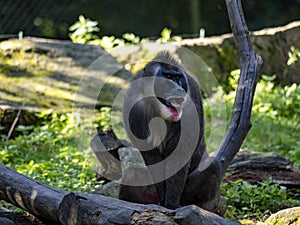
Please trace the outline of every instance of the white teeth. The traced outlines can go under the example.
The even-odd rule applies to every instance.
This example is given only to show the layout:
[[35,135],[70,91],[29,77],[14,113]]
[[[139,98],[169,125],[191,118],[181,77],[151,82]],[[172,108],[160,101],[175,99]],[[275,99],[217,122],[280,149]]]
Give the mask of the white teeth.
[[172,106],[176,108],[180,108],[182,106],[176,102],[171,102],[173,101],[170,102]]
[[172,106],[173,107],[176,109],[178,109],[182,108],[184,103],[184,99],[182,98],[170,97],[172,98],[167,99],[167,100]]

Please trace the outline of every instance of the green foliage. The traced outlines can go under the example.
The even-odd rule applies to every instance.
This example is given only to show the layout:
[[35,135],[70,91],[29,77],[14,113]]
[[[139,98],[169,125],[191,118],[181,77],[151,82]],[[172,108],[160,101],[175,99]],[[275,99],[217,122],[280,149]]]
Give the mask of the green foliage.
[[100,110],[100,114],[97,118],[95,122],[96,124],[96,128],[99,129],[106,130],[110,127],[112,126],[111,115],[110,116],[111,112],[111,108],[109,107],[102,107]]
[[286,191],[286,188],[281,186],[277,184],[272,184],[272,180],[268,179],[256,185],[253,185],[243,180],[239,180],[223,184],[221,188],[222,194],[226,199],[228,204],[228,210],[226,216],[235,219],[240,219],[252,217],[261,218],[277,211],[284,208],[293,207],[300,204],[300,202],[289,198]]
[[140,37],[139,37],[132,33],[126,33],[122,35],[123,39],[130,43],[135,44],[139,44],[140,42]]
[[93,21],[88,18],[86,18],[82,15],[80,15],[79,18],[80,19],[76,22],[71,26],[70,25],[69,31],[74,32],[69,35],[72,41],[78,43],[88,43],[88,42],[99,38],[100,37],[93,33],[101,31],[99,27],[97,27],[98,23],[97,21]]
[[160,38],[156,40],[156,42],[161,43],[166,43],[174,41],[180,41],[181,39],[181,37],[179,36],[173,36],[173,37],[171,36],[172,30],[168,28],[164,28],[161,33],[161,37]]
[[288,52],[289,58],[287,62],[287,65],[290,66],[294,64],[300,57],[300,50],[296,48],[293,45],[290,49],[289,54]]
[[[100,31],[100,28],[97,26],[99,22],[86,19],[83,15],[79,15],[79,20],[69,27],[69,31],[71,32],[69,35],[72,41],[76,43],[86,43],[90,44],[99,45],[108,50],[126,45],[133,44],[138,44],[143,42],[147,42],[148,40],[146,37],[144,40],[132,33],[126,33],[122,35],[122,38],[117,38],[113,36],[104,36],[101,38],[94,33]],[[171,36],[172,30],[167,28],[164,28],[161,33],[161,37],[156,40],[156,42],[161,43],[166,43],[174,41],[178,41],[182,38],[178,36]]]
[[[299,139],[300,127],[300,85],[295,84],[284,86],[276,86],[273,81],[275,80],[276,76],[269,76],[263,75],[257,85],[252,110],[252,115],[251,120],[253,125],[244,142],[242,148],[251,151],[274,151],[285,157],[287,157],[293,161],[295,166],[300,167],[300,143]],[[229,112],[231,113],[231,109],[235,98],[235,91],[232,91],[227,94],[224,94],[224,99]],[[229,81],[230,86],[234,89],[236,89],[240,70],[232,71]]]
[[86,159],[78,148],[74,136],[74,122],[71,113],[59,115],[48,111],[37,115],[45,119],[43,126],[31,127],[19,126],[16,128],[24,133],[14,139],[7,141],[4,136],[0,144],[0,162],[6,165],[14,168],[18,171],[30,177],[41,181],[53,186],[71,191],[90,191],[94,189],[96,185],[95,176],[95,170],[91,167],[91,163]]
[[293,46],[291,46],[290,51],[288,53],[289,58],[287,62],[283,72],[283,76],[286,76],[288,73],[290,68],[293,64],[299,60],[300,56],[300,50],[296,48]]
[[287,157],[294,161],[296,166],[300,166],[299,159],[300,161],[300,143],[299,139],[300,127],[300,86],[295,84],[288,86],[280,87],[276,86],[269,80],[264,79],[258,83],[253,106],[253,126],[243,146],[248,149],[252,149],[258,151],[275,151],[283,156]]
[[99,45],[103,47],[108,50],[113,48],[122,46],[125,44],[125,40],[126,38],[130,40],[136,40],[129,35],[131,34],[125,35],[124,39],[115,38],[114,36],[105,36],[101,38],[97,35],[94,33],[100,31],[100,29],[98,26],[98,22],[87,19],[82,15],[79,15],[79,20],[72,25],[71,25],[69,29],[70,33],[69,36],[73,42],[78,43],[87,43],[92,44]]
[[257,85],[257,91],[254,104],[253,111],[259,114],[275,119],[278,117],[294,118],[300,115],[300,87],[295,83],[289,86],[284,86],[283,88],[279,87],[275,87],[272,81],[264,79],[267,77],[263,76],[263,80]]

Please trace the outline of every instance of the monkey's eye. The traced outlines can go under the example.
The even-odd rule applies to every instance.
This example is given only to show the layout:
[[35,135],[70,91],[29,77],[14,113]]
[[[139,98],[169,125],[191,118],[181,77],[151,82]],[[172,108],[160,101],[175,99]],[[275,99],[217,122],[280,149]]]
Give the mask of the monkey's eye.
[[170,74],[166,74],[165,76],[167,79],[171,79],[172,76]]
[[177,80],[181,79],[179,78],[181,77],[177,75],[175,78]]

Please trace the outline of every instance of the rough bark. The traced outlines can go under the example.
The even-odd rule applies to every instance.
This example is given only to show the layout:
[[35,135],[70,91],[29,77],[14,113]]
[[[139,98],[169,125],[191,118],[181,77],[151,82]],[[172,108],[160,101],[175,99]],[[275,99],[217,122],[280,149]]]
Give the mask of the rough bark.
[[44,218],[44,220],[49,220],[55,222],[59,221],[58,216],[58,209],[61,199],[69,192],[51,187],[40,182],[29,178],[1,164],[0,165],[0,199],[12,204],[29,212],[35,216],[39,218]]
[[300,188],[300,170],[294,167],[292,162],[274,153],[253,153],[241,152],[231,163],[228,169],[229,175],[225,176],[225,181],[232,180],[242,179],[251,183],[257,183],[272,177],[272,182],[290,188]]
[[95,155],[98,162],[98,166],[96,174],[97,180],[107,180],[107,176],[113,180],[117,180],[121,178],[122,171],[121,170],[121,164],[118,153],[118,149],[124,146],[114,133],[112,129],[110,129],[106,131],[99,130],[97,135],[95,135],[91,141],[90,145],[92,150]]
[[190,206],[179,208],[175,210],[170,210],[160,206],[154,205],[146,205],[130,203],[116,199],[99,195],[82,193],[74,193],[54,188],[29,178],[1,164],[0,165],[0,199],[13,204],[29,212],[48,224],[79,225],[120,224],[199,224],[232,225],[236,225],[237,223],[224,219],[214,214],[201,209],[196,206]]
[[[0,208],[0,223],[2,225],[6,225],[6,224],[7,223],[9,224],[9,223],[15,225],[44,225],[46,224],[42,222],[38,219],[32,215],[26,212],[18,213],[12,211],[4,210],[2,212]],[[7,222],[5,223],[3,222],[4,221]],[[3,221],[2,222],[1,219],[3,220]],[[51,225],[53,225],[52,222]],[[8,222],[6,221],[10,221]]]

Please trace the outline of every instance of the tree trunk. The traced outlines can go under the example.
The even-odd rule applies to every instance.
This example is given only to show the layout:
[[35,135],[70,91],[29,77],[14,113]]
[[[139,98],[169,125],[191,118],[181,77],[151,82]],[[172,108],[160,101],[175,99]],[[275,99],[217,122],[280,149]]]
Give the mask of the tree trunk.
[[237,225],[237,223],[224,219],[214,214],[204,210],[196,206],[187,206],[174,210],[170,210],[160,206],[154,205],[148,205],[136,204],[112,198],[94,194],[78,193],[74,193],[54,188],[37,181],[31,179],[1,164],[0,165],[0,199],[13,204],[29,212],[46,223],[46,224],[81,225],[118,224],[195,224],[204,225],[208,224],[223,225]]

